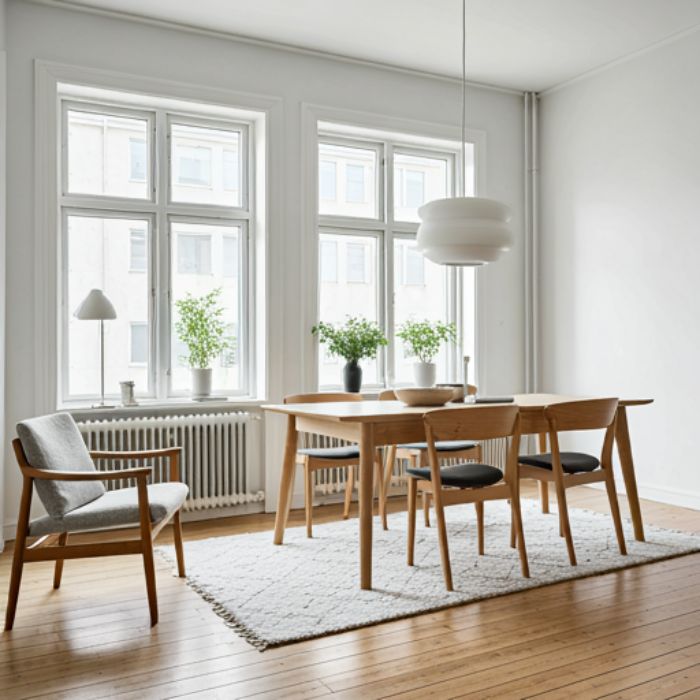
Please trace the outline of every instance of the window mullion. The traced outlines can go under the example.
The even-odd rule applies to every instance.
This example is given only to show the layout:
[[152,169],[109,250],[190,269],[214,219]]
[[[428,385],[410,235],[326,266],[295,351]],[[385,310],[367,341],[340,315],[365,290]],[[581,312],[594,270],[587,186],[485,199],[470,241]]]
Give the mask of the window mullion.
[[153,299],[154,319],[152,331],[154,354],[154,372],[156,387],[156,396],[160,399],[168,398],[169,391],[170,359],[170,291],[171,287],[170,252],[170,226],[168,218],[167,201],[170,172],[169,139],[166,114],[164,110],[157,110],[154,138],[155,159],[153,176],[156,187],[156,239],[154,259],[155,281],[153,288]]

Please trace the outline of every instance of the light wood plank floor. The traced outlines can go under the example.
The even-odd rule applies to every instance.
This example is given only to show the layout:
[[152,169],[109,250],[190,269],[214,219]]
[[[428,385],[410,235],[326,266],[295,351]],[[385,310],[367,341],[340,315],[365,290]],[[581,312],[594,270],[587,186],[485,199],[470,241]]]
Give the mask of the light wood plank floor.
[[[535,696],[546,698],[700,698],[700,556],[696,554],[588,579],[568,582],[258,653],[235,635],[183,581],[171,576],[169,566],[158,562],[160,624],[150,629],[141,562],[137,556],[67,562],[61,591],[52,591],[52,566],[43,563],[26,565],[15,630],[0,637],[0,697],[6,700],[17,698],[168,698],[188,695],[204,698],[278,698],[287,700],[333,696],[339,698],[521,698]],[[187,538],[273,529],[272,515],[253,515],[184,525]],[[700,531],[700,512],[644,502],[645,522],[688,531]],[[604,493],[581,487],[570,492],[571,505],[606,511]],[[5,597],[10,565],[10,550],[0,555],[0,590]],[[340,507],[316,508],[317,521],[338,519]],[[301,524],[302,512],[293,513],[290,524]],[[405,503],[399,498],[390,507],[400,511]]]

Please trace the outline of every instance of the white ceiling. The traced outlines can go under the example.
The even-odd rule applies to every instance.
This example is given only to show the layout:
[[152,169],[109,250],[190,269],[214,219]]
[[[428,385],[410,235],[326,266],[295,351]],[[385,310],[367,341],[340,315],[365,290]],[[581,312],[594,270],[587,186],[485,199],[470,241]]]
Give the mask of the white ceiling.
[[[306,48],[329,53],[456,77],[461,70],[460,41],[461,0],[195,0],[74,0],[66,4],[84,5]],[[700,25],[700,0],[468,0],[468,72],[470,80],[504,87],[540,91],[559,84]]]

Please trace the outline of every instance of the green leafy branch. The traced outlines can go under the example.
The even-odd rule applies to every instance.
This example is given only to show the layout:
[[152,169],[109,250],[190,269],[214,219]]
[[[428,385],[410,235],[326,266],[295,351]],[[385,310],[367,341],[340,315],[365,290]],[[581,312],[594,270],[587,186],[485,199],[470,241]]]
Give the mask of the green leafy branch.
[[439,351],[442,342],[456,342],[456,328],[454,323],[446,324],[440,321],[432,322],[426,320],[422,321],[406,321],[395,335],[403,341],[406,348],[411,355],[426,363],[432,362]]
[[318,336],[320,342],[327,345],[329,353],[334,356],[342,357],[348,362],[375,357],[380,346],[386,346],[388,342],[379,326],[375,323],[363,318],[348,317],[345,324],[338,326],[328,323],[320,322],[312,328],[312,333]]
[[204,369],[210,367],[210,361],[226,349],[232,349],[235,345],[234,341],[226,336],[226,325],[223,319],[224,309],[220,302],[221,288],[217,288],[209,293],[200,297],[195,297],[188,293],[186,297],[175,302],[178,318],[175,324],[175,329],[180,341],[187,346],[188,354],[184,359],[190,367]]

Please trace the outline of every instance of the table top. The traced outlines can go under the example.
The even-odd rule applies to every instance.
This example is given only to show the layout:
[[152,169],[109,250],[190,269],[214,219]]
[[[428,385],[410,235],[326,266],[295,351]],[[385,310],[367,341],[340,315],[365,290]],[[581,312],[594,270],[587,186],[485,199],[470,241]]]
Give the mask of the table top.
[[[399,401],[388,401],[369,400],[353,402],[323,402],[299,404],[270,404],[261,406],[264,410],[296,416],[320,418],[344,422],[391,422],[403,420],[413,420],[431,411],[446,409],[478,410],[496,406],[514,405],[513,403],[489,404],[473,404],[449,403],[444,406],[428,407],[409,407]],[[601,397],[587,397],[552,394],[514,394],[514,403],[523,411],[539,411],[549,405],[573,401],[588,400]],[[624,399],[619,401],[621,406],[633,406],[651,403],[654,399]]]

